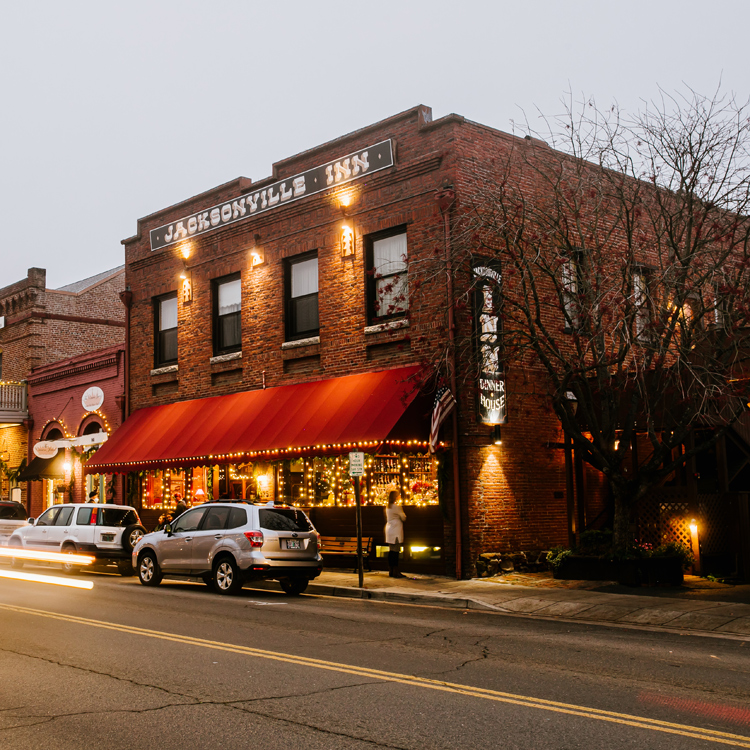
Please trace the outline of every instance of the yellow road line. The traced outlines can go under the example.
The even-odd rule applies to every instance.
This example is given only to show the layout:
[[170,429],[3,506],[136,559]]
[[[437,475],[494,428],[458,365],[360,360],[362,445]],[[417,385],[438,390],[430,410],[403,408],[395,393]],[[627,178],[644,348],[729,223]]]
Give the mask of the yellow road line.
[[417,687],[509,704],[587,718],[744,748],[750,748],[750,737],[638,716],[465,685],[301,656],[290,655],[266,650],[143,628],[7,604],[0,604],[1,609],[21,614],[41,617],[133,635],[151,638],[270,660]]

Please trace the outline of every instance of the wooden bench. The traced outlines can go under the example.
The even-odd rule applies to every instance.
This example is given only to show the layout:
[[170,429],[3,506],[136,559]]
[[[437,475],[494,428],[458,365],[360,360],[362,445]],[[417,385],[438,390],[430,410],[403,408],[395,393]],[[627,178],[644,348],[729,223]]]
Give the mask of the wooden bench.
[[[324,558],[330,555],[357,556],[357,537],[343,537],[321,536],[321,553]],[[373,546],[374,538],[362,536],[362,545],[363,561],[369,571],[371,571],[370,556]]]

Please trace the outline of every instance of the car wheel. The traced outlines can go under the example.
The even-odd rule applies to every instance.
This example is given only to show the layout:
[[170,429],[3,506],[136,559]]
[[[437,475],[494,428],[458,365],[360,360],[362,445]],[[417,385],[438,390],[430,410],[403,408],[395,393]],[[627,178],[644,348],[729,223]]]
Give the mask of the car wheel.
[[145,528],[139,524],[132,524],[123,530],[122,541],[123,549],[127,552],[131,552],[146,532]]
[[243,583],[239,567],[233,559],[228,557],[224,557],[217,561],[213,570],[213,586],[217,592],[224,595],[237,593],[241,590]]
[[126,560],[118,560],[117,563],[118,573],[124,577],[133,576],[135,572],[131,562]]
[[304,592],[308,585],[309,581],[306,577],[300,576],[295,576],[293,577],[280,579],[279,582],[282,589],[286,594],[294,596],[298,595]]
[[142,584],[148,586],[154,586],[159,585],[162,579],[162,573],[157,561],[155,554],[151,551],[147,551],[139,557],[137,570],[139,579]]
[[24,562],[22,559],[18,558],[11,558],[11,567],[14,569],[19,570],[23,568],[24,566]]
[[[66,562],[62,564],[62,569],[63,573],[70,575],[78,573],[80,569],[80,564],[76,563],[70,563]],[[62,554],[76,554],[77,552],[75,545],[69,545],[62,548]]]

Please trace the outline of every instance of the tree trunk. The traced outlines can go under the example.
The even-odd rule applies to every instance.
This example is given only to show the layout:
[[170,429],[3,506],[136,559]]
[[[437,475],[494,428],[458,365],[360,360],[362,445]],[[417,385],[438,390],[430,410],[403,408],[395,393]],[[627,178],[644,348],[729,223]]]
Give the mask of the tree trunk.
[[632,494],[628,491],[626,487],[612,483],[612,488],[614,503],[613,536],[613,546],[615,551],[619,553],[624,553],[630,545],[630,521],[632,501]]

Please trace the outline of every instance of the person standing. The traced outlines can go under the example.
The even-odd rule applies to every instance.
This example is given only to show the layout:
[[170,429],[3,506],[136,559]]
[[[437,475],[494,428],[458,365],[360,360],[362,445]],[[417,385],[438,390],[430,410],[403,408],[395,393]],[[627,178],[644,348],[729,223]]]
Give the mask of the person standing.
[[98,503],[99,501],[99,494],[97,489],[93,490],[89,493],[88,502],[93,503]]
[[173,518],[176,519],[183,513],[187,510],[187,506],[183,498],[177,493],[175,493],[175,498],[177,502],[173,515]]
[[398,570],[400,548],[404,541],[404,529],[403,524],[406,519],[406,516],[400,504],[398,504],[399,496],[399,492],[395,490],[391,490],[388,496],[388,504],[386,508],[386,515],[385,538],[386,543],[389,547],[388,557],[389,577],[400,578],[404,578],[403,574]]

